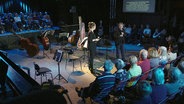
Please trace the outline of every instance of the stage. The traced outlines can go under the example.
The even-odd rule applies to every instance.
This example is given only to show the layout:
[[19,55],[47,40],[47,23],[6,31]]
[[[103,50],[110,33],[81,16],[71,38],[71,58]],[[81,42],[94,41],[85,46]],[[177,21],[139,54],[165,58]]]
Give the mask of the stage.
[[[55,51],[57,50],[61,50],[64,52],[63,57],[60,63],[59,62],[60,68],[60,74],[69,82],[67,83],[64,79],[58,80],[59,79],[54,79],[54,83],[60,85],[64,87],[69,91],[68,93],[72,100],[73,104],[81,104],[81,98],[78,97],[76,91],[75,92],[75,87],[84,87],[88,86],[91,82],[93,82],[96,77],[92,74],[91,73],[88,68],[88,55],[87,57],[88,52],[79,49],[78,50],[76,46],[72,46],[73,53],[68,56],[67,52],[65,52],[64,47],[69,46],[71,46],[69,43],[65,45],[56,42],[56,40],[51,40],[50,50],[43,51],[43,45],[39,44],[40,51],[37,55],[33,57],[29,57],[25,50],[20,49],[10,45],[15,44],[13,41],[18,43],[18,41],[17,37],[12,35],[13,34],[8,34],[6,35],[0,37],[2,38],[9,37],[13,39],[10,43],[7,49],[3,49],[8,53],[8,56],[11,60],[17,64],[22,66],[27,67],[30,69],[30,76],[34,79],[35,75],[35,71],[33,62],[36,62],[39,66],[43,66],[48,68],[51,69],[53,76],[54,77],[58,75],[58,63],[53,59]],[[94,68],[100,72],[103,72],[103,62],[107,59],[111,59],[113,62],[115,59],[115,49],[114,42],[110,41],[111,45],[107,47],[104,47],[98,46],[96,50],[96,55],[94,59]],[[126,60],[130,55],[134,55],[138,56],[139,50],[141,50],[143,47],[138,46],[130,44],[125,44],[126,56]],[[27,35],[35,36],[39,35],[39,31],[28,31],[23,34],[19,34],[25,36],[23,35],[29,36]],[[74,57],[77,58],[74,62],[74,68],[71,60],[69,60],[69,59]],[[39,77],[35,79],[38,83],[41,83]],[[113,74],[116,70],[117,69],[113,68],[112,72]],[[80,60],[81,62],[82,69],[80,66]],[[17,47],[19,47],[19,44],[16,44]],[[27,70],[22,69],[26,72],[27,74]],[[43,77],[43,82],[46,81]],[[5,41],[9,42],[8,39]],[[45,54],[42,53],[44,52]]]

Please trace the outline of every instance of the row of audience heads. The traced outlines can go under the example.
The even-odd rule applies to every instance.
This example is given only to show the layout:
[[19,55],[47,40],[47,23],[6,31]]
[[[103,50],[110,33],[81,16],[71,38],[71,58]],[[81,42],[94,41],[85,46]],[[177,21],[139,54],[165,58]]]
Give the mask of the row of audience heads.
[[[165,75],[166,73],[165,73],[163,68],[156,68],[153,70],[152,79],[151,83],[153,84],[156,85],[160,85],[165,84],[166,80],[170,83],[174,83],[180,80],[182,75],[184,72],[184,59],[181,59],[177,66],[176,67],[172,67],[172,66],[168,69],[164,69],[167,70],[167,76],[168,79],[164,78],[166,77]],[[167,48],[163,46],[161,48],[160,46],[159,53],[156,48],[152,47],[148,49],[148,51],[144,49],[141,50],[139,55],[139,59],[142,60],[149,58],[153,58],[158,57],[162,55],[167,55]],[[152,92],[152,88],[150,84],[150,82],[146,81],[147,80],[143,80],[138,83],[137,90],[138,93],[143,96],[148,95]],[[109,72],[113,69],[114,63],[110,60],[106,60],[104,64],[104,70]],[[115,66],[117,70],[122,69],[126,66],[126,64],[123,60],[119,59],[118,58],[115,62]],[[136,64],[138,60],[136,56],[132,55],[133,56],[129,56],[129,58],[128,62],[132,65]]]

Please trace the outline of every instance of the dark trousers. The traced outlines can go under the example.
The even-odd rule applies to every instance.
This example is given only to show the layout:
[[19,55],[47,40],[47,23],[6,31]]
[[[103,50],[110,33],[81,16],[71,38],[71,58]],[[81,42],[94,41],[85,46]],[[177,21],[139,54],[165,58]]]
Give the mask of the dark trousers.
[[89,50],[89,68],[92,73],[93,71],[93,64],[95,53],[96,52],[95,49],[93,50]]
[[125,61],[125,53],[124,44],[118,44],[120,45],[116,45],[116,58],[121,59]]
[[91,84],[87,87],[83,88],[81,88],[81,94],[80,95],[82,98],[93,97],[99,93],[99,89],[97,85],[96,84],[92,82],[93,83],[89,83]]

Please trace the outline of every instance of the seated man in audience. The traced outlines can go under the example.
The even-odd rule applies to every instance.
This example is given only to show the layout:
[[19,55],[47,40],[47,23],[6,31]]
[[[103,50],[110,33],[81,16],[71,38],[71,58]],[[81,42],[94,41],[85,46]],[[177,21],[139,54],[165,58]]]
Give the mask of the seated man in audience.
[[151,96],[153,104],[158,104],[162,101],[167,97],[167,89],[164,83],[165,81],[164,75],[165,77],[163,70],[160,68],[158,68],[154,70],[153,73],[151,87],[152,85],[152,91]]
[[125,64],[123,60],[119,59],[117,59],[115,63],[115,66],[117,70],[115,74],[115,85],[112,92],[113,92],[113,94],[117,95],[121,95],[123,90],[124,90],[124,88],[128,79],[128,72],[124,69],[123,69],[125,66]]
[[17,26],[20,32],[21,30],[22,32],[23,27],[21,19],[19,15],[17,14],[19,13],[15,13],[14,19],[15,23]]
[[97,77],[94,82],[91,83],[89,87],[82,88],[80,89],[76,87],[76,92],[77,92],[79,97],[85,98],[90,97],[94,100],[92,101],[99,102],[103,102],[103,98],[105,98],[109,93],[112,89],[115,83],[115,77],[111,72],[111,71],[113,68],[113,64],[111,60],[106,60],[104,64],[104,73],[100,76]]
[[[148,71],[150,70],[151,67],[150,67],[150,60],[149,59],[147,59],[147,56],[148,56],[148,51],[144,49],[142,49],[139,54],[139,60],[137,64],[141,67],[143,75],[144,74],[141,78],[141,80],[146,80],[148,76]],[[145,75],[144,73],[146,73]],[[147,73],[146,72],[147,72]]]
[[143,38],[147,37],[146,38],[152,37],[151,36],[151,30],[149,25],[147,24],[145,29],[143,31]]
[[167,93],[168,95],[177,94],[175,93],[179,92],[180,88],[184,86],[183,80],[182,82],[181,79],[182,72],[176,67],[171,67],[169,70],[169,71],[168,75],[169,79],[168,83],[165,84],[167,89]]
[[139,82],[137,88],[138,99],[135,100],[133,104],[152,104],[152,100],[150,95],[152,92],[152,88],[150,84],[150,83],[145,80],[143,80]]

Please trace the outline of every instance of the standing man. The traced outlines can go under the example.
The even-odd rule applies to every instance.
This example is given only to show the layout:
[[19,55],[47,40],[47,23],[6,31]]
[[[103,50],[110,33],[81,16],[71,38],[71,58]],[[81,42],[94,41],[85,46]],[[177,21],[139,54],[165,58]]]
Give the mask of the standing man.
[[88,33],[88,43],[89,57],[89,71],[90,69],[91,73],[94,73],[93,64],[94,57],[96,52],[96,43],[95,42],[96,36],[94,32],[94,31],[96,28],[96,24],[93,22],[89,22],[88,25],[89,32]]
[[125,61],[125,52],[124,48],[125,38],[124,40],[125,36],[124,25],[121,21],[119,24],[118,22],[118,27],[115,31],[114,34],[114,38],[116,49],[116,58],[119,59],[119,58]]

